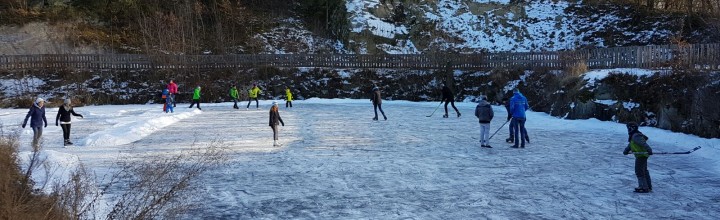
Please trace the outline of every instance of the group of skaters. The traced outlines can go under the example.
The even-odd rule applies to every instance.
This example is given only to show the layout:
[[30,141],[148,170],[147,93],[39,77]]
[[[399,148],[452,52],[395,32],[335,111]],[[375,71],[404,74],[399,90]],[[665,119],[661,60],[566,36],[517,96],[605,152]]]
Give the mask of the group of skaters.
[[[628,132],[628,146],[624,149],[623,154],[633,153],[636,159],[635,164],[635,171],[639,186],[634,191],[640,193],[652,192],[651,180],[647,166],[647,161],[653,150],[647,143],[648,137],[641,133],[637,123],[631,122],[626,125]],[[504,99],[508,115],[505,124],[510,123],[509,129],[510,137],[505,141],[514,143],[513,148],[525,148],[525,144],[530,142],[525,126],[526,118],[525,112],[530,108],[527,99],[518,89],[513,89],[513,95],[509,100]],[[39,149],[39,142],[42,136],[43,128],[47,127],[47,120],[45,116],[45,100],[37,97],[23,121],[22,128],[26,127],[28,119],[33,132],[33,138],[32,145],[34,149]],[[475,109],[475,115],[478,119],[480,124],[480,141],[481,147],[492,148],[489,143],[490,135],[490,123],[495,116],[491,106],[486,97],[481,95],[480,100]],[[70,140],[71,116],[84,117],[74,111],[71,100],[67,98],[59,109],[56,118],[56,126],[61,126],[63,132],[64,146],[73,145]],[[273,101],[269,113],[269,125],[273,131],[273,147],[282,146],[278,141],[279,127],[285,125],[279,113],[278,101]],[[173,112],[173,107],[176,107],[175,98],[178,86],[171,80],[163,92],[165,112]],[[372,89],[370,100],[374,106],[375,116],[372,120],[378,120],[377,110],[380,110],[384,120],[388,120],[382,108],[382,101],[381,92],[378,86],[374,85]],[[444,119],[448,117],[448,103],[452,106],[459,118],[461,114],[454,104],[454,95],[446,83],[442,89],[442,101],[445,105]],[[258,109],[259,107],[258,97],[262,91],[254,83],[252,88],[248,90],[248,109],[254,99]],[[201,110],[200,105],[201,87],[197,86],[193,92],[193,99],[190,108],[197,104],[197,108]],[[232,85],[229,94],[234,103],[233,108],[238,109],[239,94],[236,86]],[[286,86],[286,108],[292,107],[292,93]]]

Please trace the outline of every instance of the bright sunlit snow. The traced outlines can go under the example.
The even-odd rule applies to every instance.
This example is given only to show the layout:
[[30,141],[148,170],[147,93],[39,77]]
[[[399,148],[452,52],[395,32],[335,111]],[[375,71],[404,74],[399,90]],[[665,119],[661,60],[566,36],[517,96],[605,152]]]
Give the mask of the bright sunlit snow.
[[[57,108],[46,110],[50,125],[44,132],[44,151],[48,160],[61,160],[60,164],[72,168],[74,157],[100,176],[107,174],[118,157],[164,156],[209,143],[220,142],[226,146],[231,160],[225,165],[204,175],[199,183],[202,190],[188,219],[504,219],[713,219],[720,215],[718,190],[720,186],[719,139],[709,139],[641,126],[655,152],[686,151],[696,146],[703,148],[689,155],[653,155],[648,162],[655,190],[647,195],[632,192],[637,183],[633,170],[634,158],[621,154],[628,140],[624,124],[594,120],[562,120],[543,113],[528,112],[527,128],[531,141],[525,149],[512,149],[504,140],[509,135],[506,124],[491,141],[492,149],[479,148],[479,123],[473,115],[475,103],[456,103],[462,114],[458,119],[450,108],[450,118],[442,118],[443,106],[431,117],[427,117],[439,104],[431,102],[383,101],[383,108],[388,117],[387,121],[372,121],[372,106],[369,100],[333,100],[313,99],[294,102],[294,108],[286,109],[281,101],[280,113],[286,124],[280,130],[281,147],[272,147],[272,132],[268,125],[269,100],[261,102],[261,109],[234,110],[231,103],[202,104],[203,111],[187,108],[188,104],[178,104],[174,114],[162,113],[160,105],[88,106],[75,108],[85,119],[73,118],[71,139],[76,146],[62,148],[62,131],[53,122]],[[28,109],[1,109],[0,119],[4,130],[17,129]],[[503,106],[494,106],[495,118],[491,124],[492,133],[504,123],[506,113]],[[21,151],[28,152],[32,133],[27,127],[21,134]]]

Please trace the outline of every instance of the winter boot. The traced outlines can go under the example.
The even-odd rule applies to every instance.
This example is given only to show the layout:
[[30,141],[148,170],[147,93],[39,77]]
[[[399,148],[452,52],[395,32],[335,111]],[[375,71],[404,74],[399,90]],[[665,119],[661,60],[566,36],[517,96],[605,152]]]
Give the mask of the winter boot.
[[387,120],[387,117],[384,115],[383,114],[384,120]]
[[69,142],[66,138],[64,141],[64,146],[68,146],[69,145],[68,142]]
[[276,147],[280,146],[279,145],[277,141],[278,140],[274,140],[273,142],[273,146]]
[[444,114],[443,117],[444,118],[448,118],[448,114]]
[[66,141],[65,139],[65,143],[66,147],[68,145],[73,145],[72,141],[71,143],[69,139],[67,139]]
[[514,141],[514,135],[510,135],[510,137],[506,139],[506,142],[509,143],[513,143]]
[[455,113],[457,113],[457,117],[460,117],[461,115],[462,114],[458,111]]
[[377,121],[378,119],[378,117],[373,117],[372,120]]
[[530,140],[529,135],[526,135],[525,138],[527,143],[530,143]]

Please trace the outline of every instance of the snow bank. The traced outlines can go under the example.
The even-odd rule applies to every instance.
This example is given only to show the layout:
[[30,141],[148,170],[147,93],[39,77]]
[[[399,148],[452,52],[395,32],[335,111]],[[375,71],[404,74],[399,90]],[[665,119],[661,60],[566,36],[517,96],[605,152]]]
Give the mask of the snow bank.
[[[120,122],[111,128],[90,134],[83,142],[85,146],[114,146],[128,144],[141,139],[163,128],[173,124],[181,120],[201,113],[200,109],[193,111],[173,114],[159,113],[148,113],[138,116],[127,117],[119,120]],[[160,114],[163,116],[156,117]]]
[[[80,166],[80,162],[78,156],[66,153],[63,153],[51,150],[41,150],[38,154],[38,162],[40,163],[32,172],[31,178],[35,183],[35,188],[41,190],[46,193],[49,194],[55,191],[55,186],[63,185],[69,181],[71,176],[78,168]],[[31,160],[33,153],[28,151],[19,153],[20,164],[23,166],[23,170],[27,170]]]
[[40,87],[46,84],[42,79],[34,77],[28,77],[30,78],[16,79],[0,79],[0,88],[6,96],[18,96],[22,94],[25,94],[29,92],[35,93],[38,89]]
[[648,70],[649,69],[628,68],[617,68],[615,69],[603,69],[593,70],[588,72],[584,74],[584,79],[587,80],[589,85],[595,84],[597,80],[598,81],[603,79],[611,74],[626,74],[640,76],[649,76],[654,74],[658,71]]

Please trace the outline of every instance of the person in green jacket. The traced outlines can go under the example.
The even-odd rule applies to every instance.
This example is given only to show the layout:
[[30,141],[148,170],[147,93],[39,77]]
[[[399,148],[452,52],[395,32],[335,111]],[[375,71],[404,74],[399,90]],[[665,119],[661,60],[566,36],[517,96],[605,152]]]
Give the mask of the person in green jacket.
[[200,104],[201,87],[197,86],[194,90],[193,96],[193,100],[190,107],[188,108],[192,108],[196,103],[198,109],[201,110],[200,105]]
[[237,102],[239,98],[239,94],[237,89],[235,85],[232,85],[230,91],[230,95],[231,99],[234,103],[233,109],[239,109]]
[[256,84],[253,84],[253,86],[249,91],[248,89],[248,94],[249,100],[248,104],[246,108],[249,109],[249,107],[253,99],[256,101],[256,108],[260,109],[259,108],[259,104],[258,97],[261,91],[257,86]]
[[648,137],[639,131],[638,124],[634,122],[631,122],[626,125],[628,132],[629,137],[628,140],[628,145],[623,152],[624,156],[632,152],[635,157],[635,173],[637,177],[639,186],[635,188],[635,192],[640,193],[647,193],[652,191],[652,185],[650,176],[649,172],[647,168],[647,161],[649,156],[653,154],[652,148],[647,144]]
[[293,98],[290,88],[286,86],[286,91],[285,89],[286,97],[286,108],[290,107],[291,108],[292,108],[292,104]]

